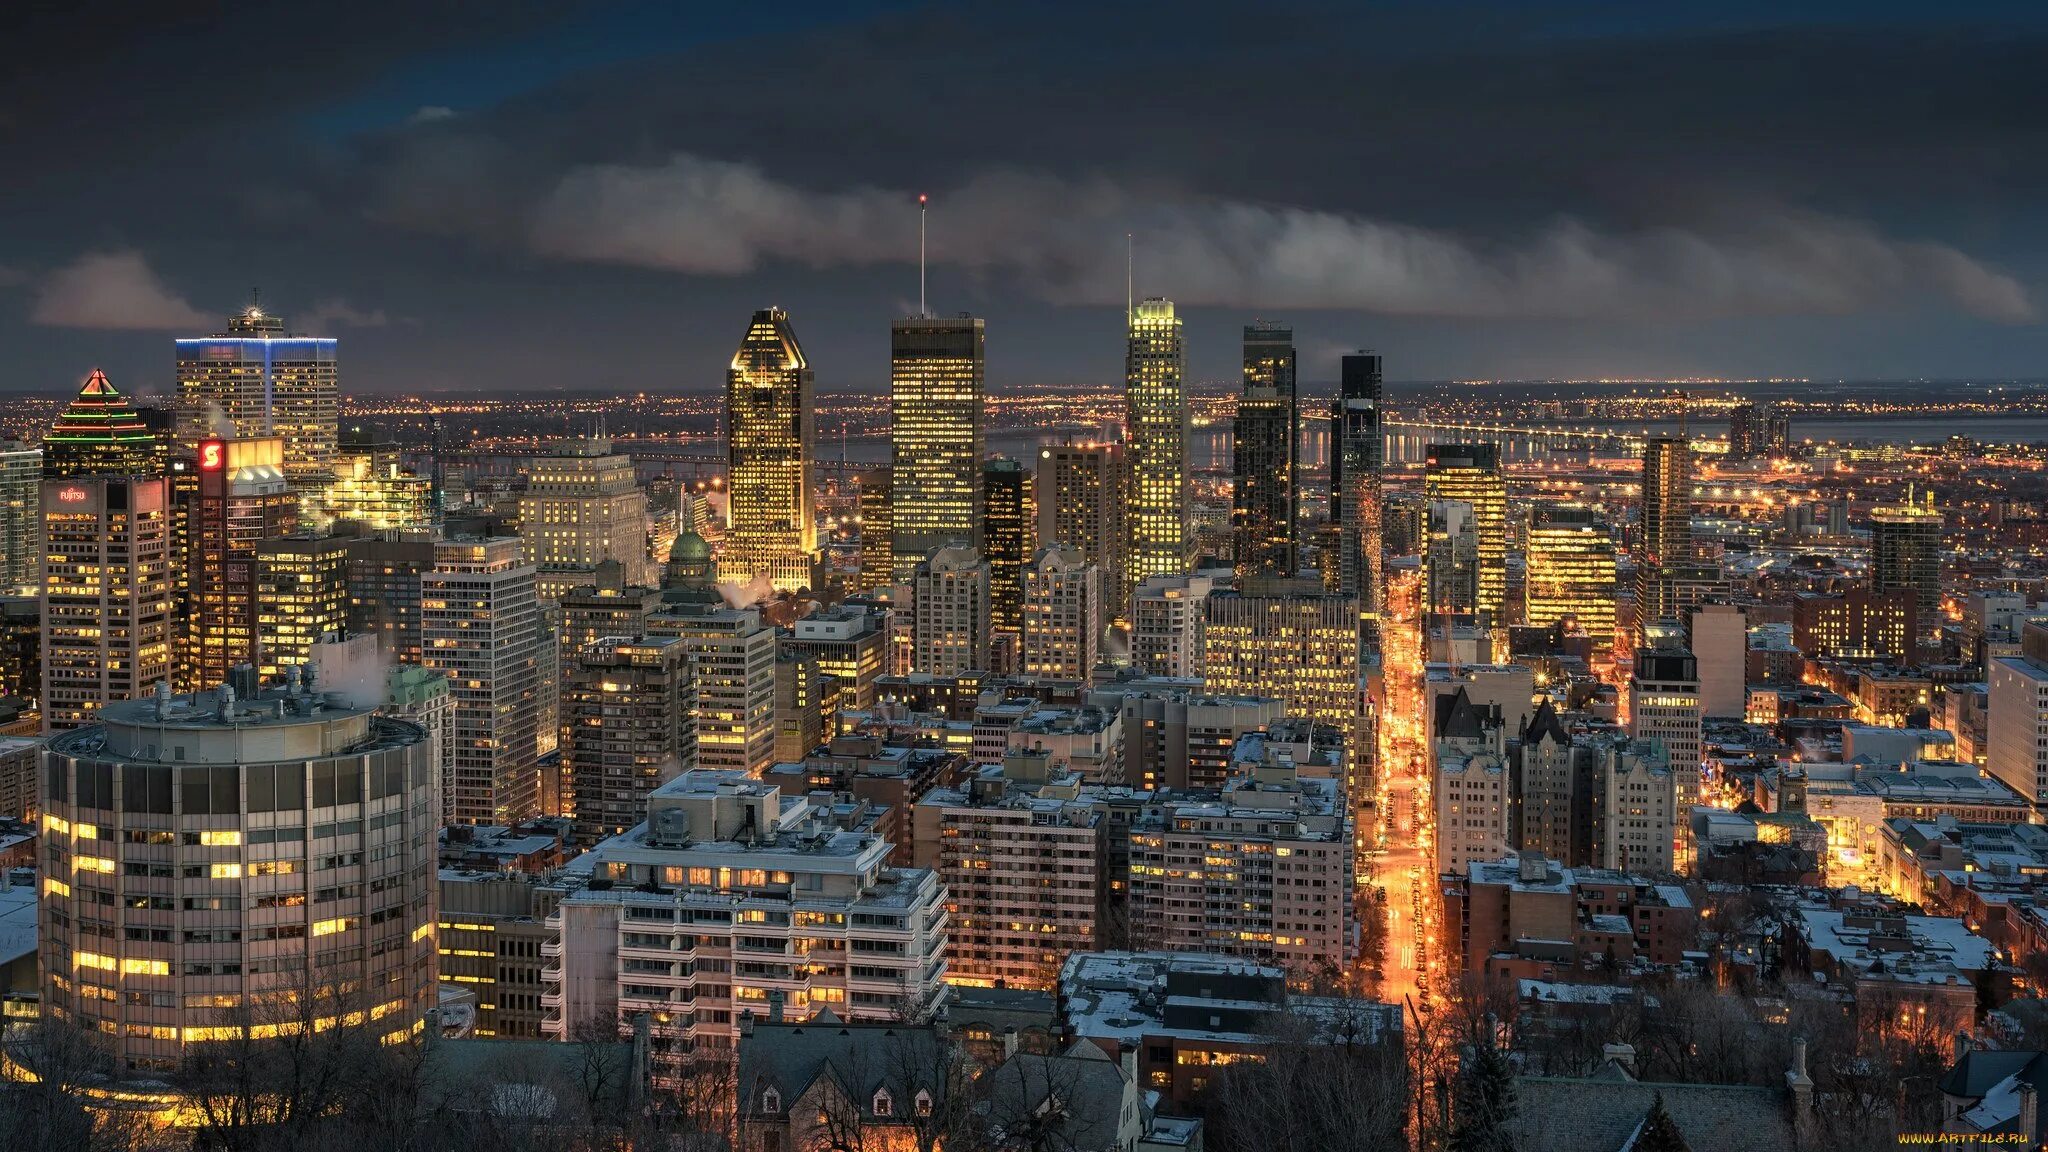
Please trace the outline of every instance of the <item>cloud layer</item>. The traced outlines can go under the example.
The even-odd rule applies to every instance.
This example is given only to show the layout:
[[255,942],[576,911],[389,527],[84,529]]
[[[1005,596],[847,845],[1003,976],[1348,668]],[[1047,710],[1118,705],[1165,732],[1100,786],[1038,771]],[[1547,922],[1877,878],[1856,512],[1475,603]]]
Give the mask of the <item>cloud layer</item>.
[[[1125,234],[1135,234],[1142,285],[1191,305],[1352,310],[1408,316],[1697,319],[1758,315],[1845,314],[1931,302],[2009,324],[2033,320],[2035,308],[2019,281],[1945,244],[1891,238],[1851,219],[1765,207],[1707,224],[1617,232],[1561,218],[1512,243],[1488,244],[1445,231],[1347,214],[1125,187],[1104,179],[1069,180],[1028,172],[985,173],[935,198],[930,259],[987,277],[1015,279],[1050,302],[1110,304],[1123,295]],[[589,165],[571,170],[516,215],[522,240],[544,256],[734,276],[777,262],[824,268],[908,261],[917,247],[914,194],[868,186],[817,192],[774,179],[754,166],[680,152],[657,166]]]
[[219,319],[199,311],[163,283],[139,251],[123,250],[87,254],[43,278],[30,317],[35,324],[53,327],[111,330],[210,330]]

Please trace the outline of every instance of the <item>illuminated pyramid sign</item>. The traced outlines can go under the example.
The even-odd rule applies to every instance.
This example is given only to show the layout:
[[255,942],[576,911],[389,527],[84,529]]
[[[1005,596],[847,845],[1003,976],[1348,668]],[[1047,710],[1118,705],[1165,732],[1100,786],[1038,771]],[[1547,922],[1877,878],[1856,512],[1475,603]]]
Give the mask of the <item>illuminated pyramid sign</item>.
[[155,438],[132,403],[113,386],[104,373],[96,369],[86,380],[75,400],[66,408],[44,439],[44,475],[55,478],[95,475],[150,475],[155,471]]

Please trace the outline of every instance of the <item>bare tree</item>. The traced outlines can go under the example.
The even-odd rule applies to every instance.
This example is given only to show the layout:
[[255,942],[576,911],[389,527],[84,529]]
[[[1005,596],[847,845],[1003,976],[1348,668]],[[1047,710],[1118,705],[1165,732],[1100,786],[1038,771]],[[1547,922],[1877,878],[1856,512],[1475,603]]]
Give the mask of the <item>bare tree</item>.
[[62,1149],[71,1152],[127,1152],[142,1146],[151,1125],[143,1113],[108,1108],[95,1101],[93,1090],[111,1082],[112,1060],[90,1035],[51,1015],[31,1024],[7,1025],[0,1041],[0,1054],[28,1075],[0,1087],[0,1147],[12,1149]]

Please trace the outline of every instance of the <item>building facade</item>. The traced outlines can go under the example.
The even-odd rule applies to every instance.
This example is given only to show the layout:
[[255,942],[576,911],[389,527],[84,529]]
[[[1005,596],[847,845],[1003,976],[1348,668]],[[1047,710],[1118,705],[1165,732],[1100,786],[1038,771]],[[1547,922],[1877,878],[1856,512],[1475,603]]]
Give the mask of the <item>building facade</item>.
[[1023,612],[1023,672],[1027,676],[1084,681],[1092,674],[1099,656],[1100,639],[1105,626],[1101,572],[1078,549],[1050,547],[1041,550],[1026,573]]
[[1291,329],[1263,323],[1244,327],[1242,385],[1234,416],[1233,509],[1236,561],[1241,580],[1250,575],[1294,576],[1298,563],[1298,485],[1297,468],[1298,412],[1295,351]]
[[639,487],[630,456],[614,452],[610,438],[595,436],[560,441],[549,454],[533,458],[526,488],[519,501],[521,537],[526,541],[527,560],[538,568],[539,598],[552,603],[568,590],[590,583],[596,567],[607,560],[620,563],[628,586],[655,586],[656,576],[648,545],[649,525],[645,492]]
[[982,319],[964,315],[948,318],[925,316],[898,319],[891,330],[891,462],[893,578],[907,582],[933,549],[954,545],[982,547],[983,503],[985,332]]
[[232,424],[234,437],[277,437],[283,441],[282,467],[294,478],[326,468],[337,447],[339,416],[337,340],[288,335],[283,319],[252,305],[229,319],[226,332],[209,337],[176,340],[176,371],[179,399],[179,442],[193,450],[201,440],[223,431],[216,423],[216,416]]
[[0,595],[39,594],[42,580],[43,526],[41,500],[43,451],[18,442],[0,442]]
[[988,671],[990,664],[990,567],[971,547],[938,548],[916,568],[913,579],[912,628],[913,671],[938,676],[955,676],[968,671]]
[[1527,539],[1524,622],[1529,626],[1548,628],[1568,619],[1601,650],[1611,649],[1616,639],[1615,605],[1619,594],[1616,549],[1612,535],[1592,508],[1579,504],[1541,505],[1531,518]]
[[774,761],[777,631],[762,621],[758,610],[729,608],[722,605],[676,606],[648,621],[650,634],[678,637],[689,652],[697,697],[697,763],[708,769],[723,769],[758,775]]
[[173,673],[169,484],[161,478],[93,476],[45,481],[42,493],[46,570],[41,603],[41,704],[45,731],[62,731],[88,723],[102,706],[144,695]]
[[564,666],[565,681],[561,696],[563,770],[573,797],[574,826],[579,842],[592,843],[623,832],[645,819],[648,796],[661,785],[696,767],[695,698],[688,652],[680,640],[672,637],[612,638],[597,641]]
[[728,368],[726,404],[730,522],[720,565],[721,580],[743,584],[765,575],[777,590],[796,591],[815,587],[820,559],[811,464],[815,449],[815,404],[813,374],[782,308],[755,311],[749,328]]
[[1457,445],[1429,445],[1423,494],[1428,502],[1455,501],[1470,505],[1476,542],[1478,570],[1475,609],[1488,627],[1504,626],[1506,597],[1507,506],[1505,480],[1498,460],[1498,448],[1489,444]]
[[452,821],[463,824],[512,825],[541,812],[538,769],[542,647],[546,641],[538,604],[535,566],[526,560],[519,537],[450,540],[436,545],[434,568],[422,574],[422,661],[426,667],[447,674],[455,702],[449,752],[450,775],[443,784]]
[[1129,322],[1125,377],[1126,399],[1125,436],[1129,476],[1126,511],[1130,542],[1125,554],[1129,580],[1134,586],[1154,576],[1185,574],[1191,558],[1190,499],[1186,441],[1188,416],[1184,383],[1184,353],[1182,325],[1171,300],[1150,297],[1134,306]]
[[1123,554],[1127,545],[1125,522],[1126,462],[1122,443],[1054,443],[1040,446],[1035,479],[1037,539],[1047,544],[1057,543],[1077,549],[1103,572],[1108,615],[1119,618],[1129,611],[1129,591]]
[[1340,526],[1339,593],[1360,597],[1362,618],[1376,619],[1382,597],[1383,531],[1382,480],[1385,449],[1382,426],[1383,372],[1381,356],[1363,350],[1341,358],[1339,392],[1333,407],[1333,436],[1337,439],[1331,454],[1331,520]]

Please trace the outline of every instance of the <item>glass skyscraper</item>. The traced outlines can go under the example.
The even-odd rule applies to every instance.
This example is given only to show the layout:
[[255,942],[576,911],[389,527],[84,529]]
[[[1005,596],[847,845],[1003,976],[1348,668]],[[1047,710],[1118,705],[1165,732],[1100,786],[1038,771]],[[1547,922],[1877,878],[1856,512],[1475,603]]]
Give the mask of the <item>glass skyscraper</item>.
[[985,332],[983,320],[965,314],[948,318],[921,316],[896,320],[891,331],[892,546],[894,578],[906,582],[933,549],[953,544],[979,549],[983,530],[983,497]]
[[1246,326],[1243,333],[1243,382],[1234,420],[1234,532],[1239,576],[1264,575],[1292,576],[1296,570],[1297,462],[1296,354],[1291,329],[1265,324]]
[[176,369],[180,406],[180,444],[190,451],[205,437],[227,432],[216,425],[216,415],[232,423],[235,437],[279,436],[284,442],[284,467],[295,478],[326,467],[337,446],[339,401],[336,339],[287,335],[284,320],[253,305],[230,318],[225,334],[176,341]]
[[1130,477],[1127,521],[1131,543],[1126,555],[1129,585],[1135,587],[1151,576],[1185,573],[1190,561],[1183,332],[1172,301],[1149,297],[1134,307],[1130,318],[1126,362],[1126,435]]
[[783,309],[758,310],[728,370],[727,411],[730,519],[720,563],[720,579],[742,584],[765,574],[777,590],[795,591],[814,587],[819,557],[811,468],[815,439],[814,377]]

